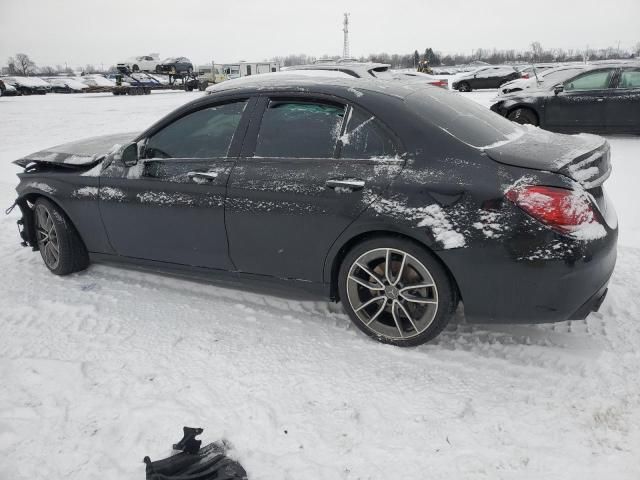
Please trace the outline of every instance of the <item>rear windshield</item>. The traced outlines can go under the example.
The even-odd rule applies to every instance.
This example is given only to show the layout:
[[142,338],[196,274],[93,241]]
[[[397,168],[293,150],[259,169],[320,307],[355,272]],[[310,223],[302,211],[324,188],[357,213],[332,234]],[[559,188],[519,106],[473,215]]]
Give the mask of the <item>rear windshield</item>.
[[459,140],[473,147],[483,148],[510,141],[522,135],[523,130],[519,126],[473,101],[463,97],[459,94],[435,88],[425,88],[405,97],[405,101],[408,107],[427,121]]
[[383,66],[381,67],[377,67],[370,70],[369,69],[369,73],[373,76],[377,78],[390,80],[394,78],[394,74],[390,71],[389,67]]

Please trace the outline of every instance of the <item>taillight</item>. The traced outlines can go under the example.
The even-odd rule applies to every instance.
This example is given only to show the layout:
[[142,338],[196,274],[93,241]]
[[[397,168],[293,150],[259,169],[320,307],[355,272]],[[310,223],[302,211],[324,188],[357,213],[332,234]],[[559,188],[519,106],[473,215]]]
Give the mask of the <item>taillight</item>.
[[552,228],[563,233],[575,233],[587,226],[596,225],[602,228],[597,221],[592,201],[585,193],[567,189],[554,187],[534,185],[514,186],[505,193],[506,197],[531,216]]
[[521,78],[526,79],[530,78],[529,77],[529,74],[527,73],[522,73],[524,74],[520,74],[522,75]]
[[448,80],[444,79],[446,80],[439,80],[430,82],[431,85],[439,87],[448,88]]

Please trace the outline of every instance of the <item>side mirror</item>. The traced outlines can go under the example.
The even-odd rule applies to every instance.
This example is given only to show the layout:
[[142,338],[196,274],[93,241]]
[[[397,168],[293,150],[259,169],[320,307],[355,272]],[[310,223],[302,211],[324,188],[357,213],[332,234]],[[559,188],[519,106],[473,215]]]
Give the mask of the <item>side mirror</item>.
[[136,165],[138,161],[138,147],[137,143],[130,143],[124,147],[121,153],[121,159],[124,165],[128,167]]
[[554,91],[555,95],[557,95],[562,92],[564,91],[564,86],[563,84],[559,84],[554,87]]

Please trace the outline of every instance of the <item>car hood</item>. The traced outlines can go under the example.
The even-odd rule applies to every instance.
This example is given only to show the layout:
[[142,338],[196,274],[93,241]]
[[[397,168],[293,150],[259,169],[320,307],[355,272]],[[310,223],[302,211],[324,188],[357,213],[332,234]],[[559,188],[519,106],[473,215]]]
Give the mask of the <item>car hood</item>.
[[137,137],[138,133],[125,133],[108,135],[93,137],[48,148],[44,150],[36,152],[14,161],[13,163],[22,167],[26,167],[33,163],[53,164],[72,168],[85,167],[96,163],[102,159],[108,154],[116,150],[121,146],[132,141]]
[[488,156],[497,162],[514,166],[559,173],[567,176],[581,184],[586,188],[591,188],[602,184],[610,174],[611,170],[610,157],[610,148],[608,142],[600,136],[588,134],[568,135],[553,133],[533,126],[523,125],[523,134],[514,140],[483,149]]

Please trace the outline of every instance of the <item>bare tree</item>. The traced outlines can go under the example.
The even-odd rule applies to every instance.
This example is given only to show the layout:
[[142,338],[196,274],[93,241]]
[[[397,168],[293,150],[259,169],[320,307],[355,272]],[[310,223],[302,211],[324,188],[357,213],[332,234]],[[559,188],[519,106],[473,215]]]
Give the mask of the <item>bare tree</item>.
[[31,74],[35,71],[36,65],[30,58],[27,54],[22,53],[18,53],[13,57],[8,58],[8,65],[10,73],[13,73],[18,75],[27,76]]
[[51,76],[56,74],[58,72],[53,67],[49,66],[44,66],[39,68],[39,72],[42,74],[48,75]]

